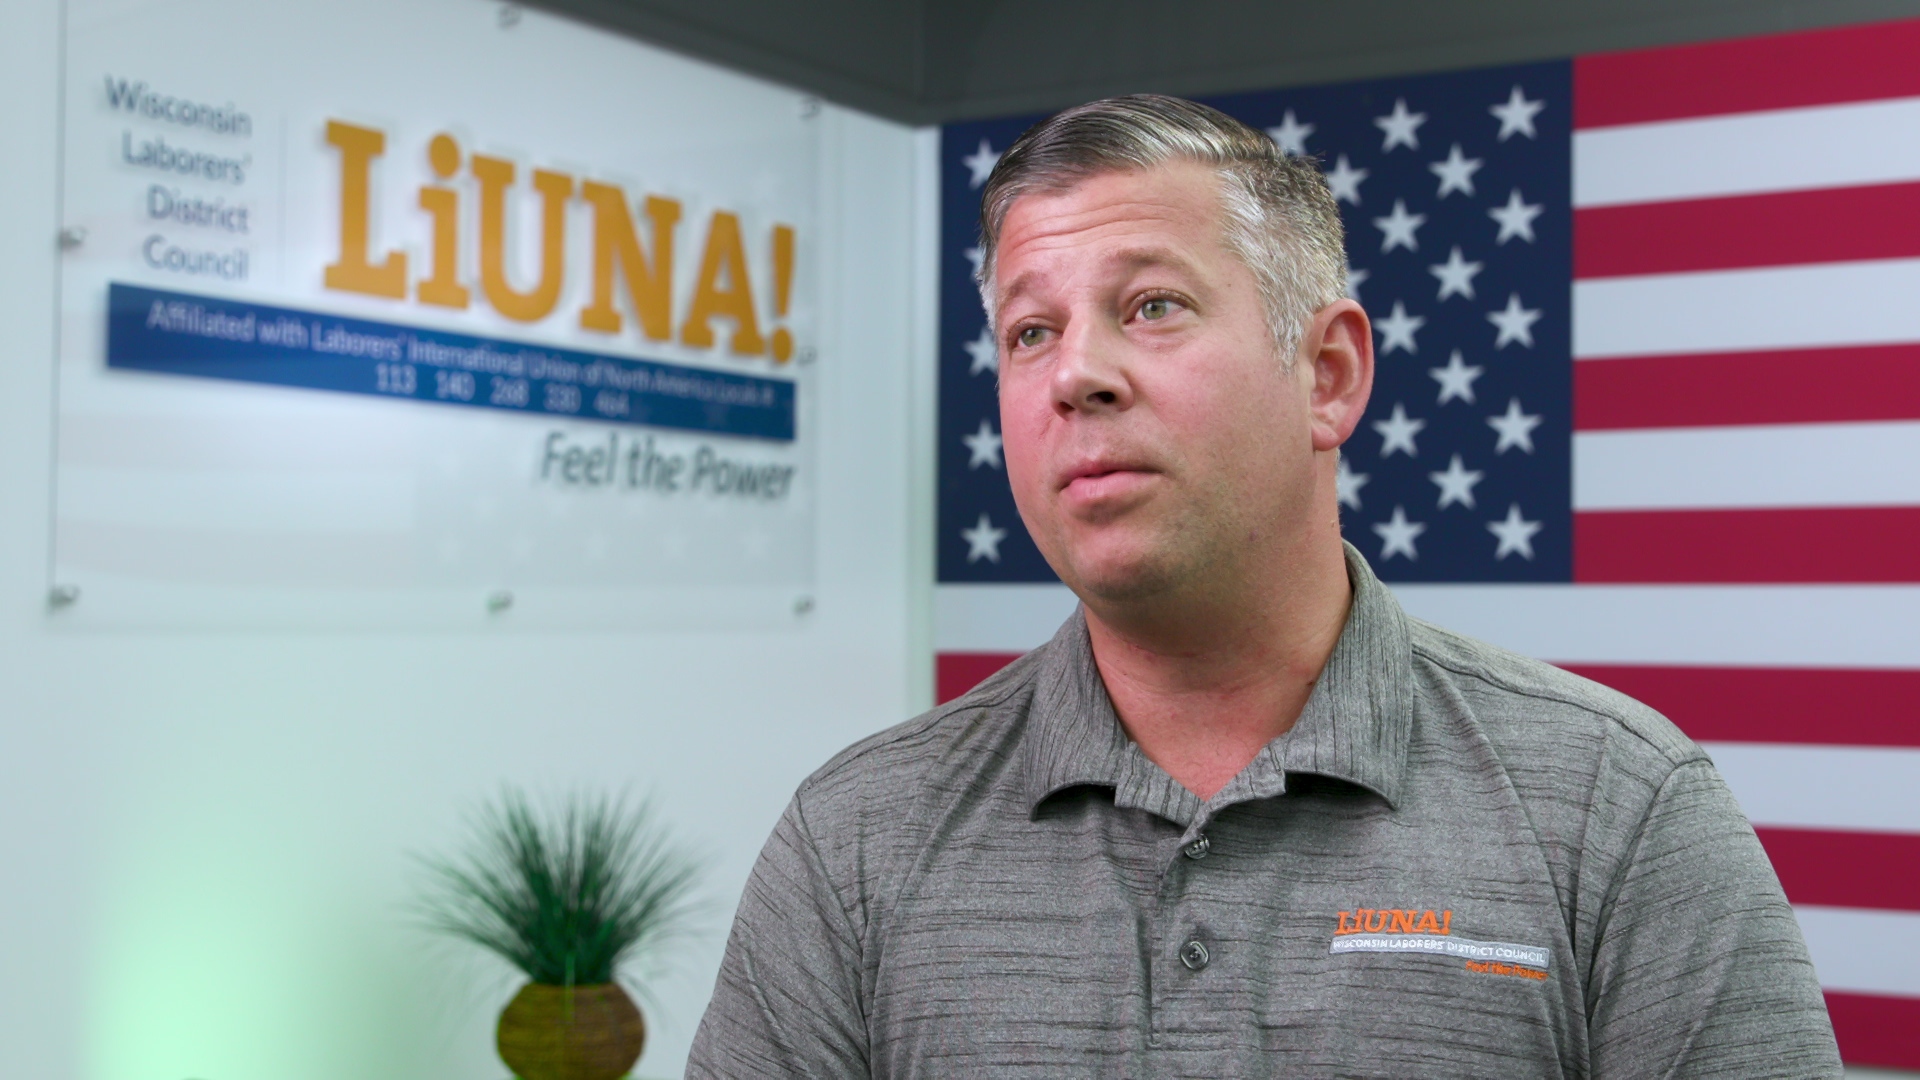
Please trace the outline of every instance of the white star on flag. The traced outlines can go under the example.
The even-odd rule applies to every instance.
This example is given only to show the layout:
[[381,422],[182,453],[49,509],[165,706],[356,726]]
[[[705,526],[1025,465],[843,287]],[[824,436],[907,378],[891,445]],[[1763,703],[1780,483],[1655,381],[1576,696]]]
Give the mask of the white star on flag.
[[1355,268],[1349,265],[1347,269],[1347,284],[1346,297],[1360,303],[1360,286],[1370,277],[1370,272],[1363,268]]
[[962,435],[962,442],[968,447],[970,454],[969,468],[974,469],[985,463],[996,469],[1003,468],[1001,453],[1003,438],[993,428],[989,420],[982,419],[978,431],[971,435]]
[[1347,155],[1340,154],[1333,169],[1324,174],[1332,193],[1337,201],[1345,201],[1357,206],[1361,203],[1359,185],[1371,174],[1369,169],[1351,167]]
[[1418,561],[1414,540],[1427,529],[1423,523],[1407,521],[1402,506],[1395,505],[1391,521],[1373,524],[1372,528],[1383,540],[1381,558],[1383,562],[1401,553],[1410,560]]
[[999,544],[1006,538],[1007,530],[993,526],[988,515],[983,512],[973,528],[961,531],[961,536],[969,543],[968,563],[974,563],[983,557],[994,563],[999,561]]
[[1530,243],[1535,241],[1532,223],[1543,211],[1543,204],[1526,204],[1518,188],[1514,188],[1505,206],[1489,208],[1488,213],[1500,226],[1496,240],[1497,244],[1505,244],[1511,237],[1518,236]]
[[1431,163],[1428,168],[1439,178],[1438,198],[1444,198],[1452,192],[1458,191],[1470,196],[1475,194],[1472,177],[1484,164],[1483,159],[1469,159],[1464,157],[1459,143],[1454,143],[1451,148],[1448,158],[1443,161]]
[[1339,459],[1336,479],[1337,497],[1339,503],[1355,510],[1361,509],[1360,491],[1368,482],[1370,478],[1369,474],[1353,472],[1347,459],[1343,456]]
[[965,348],[972,360],[969,371],[969,375],[976,375],[984,371],[992,371],[997,374],[998,366],[997,346],[989,330],[984,327],[974,340],[966,344]]
[[1457,502],[1471,509],[1475,506],[1472,491],[1473,487],[1484,478],[1484,471],[1464,469],[1461,455],[1453,454],[1448,469],[1429,473],[1429,477],[1440,489],[1438,500],[1438,509],[1443,509]]
[[1530,100],[1526,98],[1521,87],[1517,84],[1513,87],[1508,102],[1491,106],[1489,111],[1501,121],[1497,140],[1504,142],[1515,133],[1523,134],[1531,139],[1537,137],[1533,122],[1534,117],[1546,106],[1544,100]]
[[1530,349],[1534,344],[1530,327],[1542,317],[1542,310],[1524,308],[1517,293],[1512,293],[1505,308],[1499,311],[1487,313],[1487,319],[1498,328],[1495,348],[1502,348],[1511,341],[1518,341]]
[[1381,435],[1383,442],[1381,453],[1383,459],[1397,450],[1403,450],[1411,457],[1418,457],[1414,438],[1426,425],[1425,420],[1407,417],[1402,404],[1397,401],[1388,420],[1373,421],[1372,427]]
[[1397,246],[1403,246],[1411,250],[1417,250],[1416,230],[1427,221],[1424,214],[1409,214],[1402,200],[1396,199],[1392,212],[1388,216],[1373,218],[1373,223],[1383,232],[1382,253],[1393,250]]
[[1530,561],[1534,557],[1530,539],[1543,528],[1543,523],[1538,521],[1528,521],[1523,518],[1519,506],[1513,503],[1504,521],[1489,522],[1487,528],[1499,538],[1495,556],[1496,560],[1505,558],[1508,554],[1517,552]]
[[965,249],[964,254],[971,264],[973,274],[978,278],[983,268],[984,252],[981,247],[973,246]]
[[1510,447],[1517,446],[1529,454],[1533,452],[1531,432],[1543,422],[1539,414],[1525,414],[1517,398],[1513,398],[1505,414],[1488,418],[1488,424],[1498,432],[1495,454],[1502,454]]
[[1289,109],[1284,113],[1282,125],[1267,128],[1266,131],[1284,153],[1292,155],[1302,155],[1306,153],[1304,142],[1315,130],[1315,125],[1298,123],[1293,110]]
[[1390,315],[1376,321],[1375,326],[1382,336],[1381,354],[1386,355],[1398,348],[1403,348],[1410,353],[1418,353],[1414,334],[1427,322],[1423,316],[1412,316],[1407,313],[1402,302],[1396,300]]
[[1001,155],[993,151],[988,140],[982,137],[975,153],[962,158],[963,163],[969,170],[970,174],[969,187],[977,189],[989,178]]
[[1465,365],[1460,351],[1456,349],[1451,352],[1449,363],[1444,367],[1429,368],[1429,373],[1440,385],[1437,404],[1442,405],[1456,398],[1462,399],[1469,404],[1475,403],[1473,383],[1484,371],[1483,367]]
[[1418,149],[1417,130],[1427,119],[1426,113],[1409,113],[1404,98],[1396,99],[1392,114],[1374,118],[1375,125],[1384,131],[1382,152],[1389,152],[1397,145],[1404,145],[1412,149]]
[[1454,246],[1446,263],[1429,266],[1430,271],[1439,281],[1438,300],[1443,301],[1451,295],[1461,295],[1468,299],[1474,299],[1473,278],[1485,268],[1482,262],[1464,260],[1460,247]]

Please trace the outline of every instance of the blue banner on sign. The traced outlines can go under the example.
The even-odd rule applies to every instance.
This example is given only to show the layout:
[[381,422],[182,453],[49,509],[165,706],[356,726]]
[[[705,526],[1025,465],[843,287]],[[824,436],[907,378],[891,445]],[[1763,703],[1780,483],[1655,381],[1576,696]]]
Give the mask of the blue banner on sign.
[[110,286],[107,361],[110,368],[149,371],[778,440],[795,439],[795,386],[793,382],[490,339],[114,283]]

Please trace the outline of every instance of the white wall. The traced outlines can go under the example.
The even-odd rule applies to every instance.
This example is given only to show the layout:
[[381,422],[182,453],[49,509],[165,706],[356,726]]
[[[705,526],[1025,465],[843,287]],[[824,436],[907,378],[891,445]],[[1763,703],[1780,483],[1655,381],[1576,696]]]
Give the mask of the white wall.
[[732,907],[760,844],[796,783],[836,749],[930,704],[930,427],[932,295],[926,134],[827,107],[821,235],[830,247],[822,299],[817,608],[785,632],[742,634],[380,634],[72,633],[48,617],[49,505],[53,472],[61,4],[56,0],[10,0],[0,43],[0,328],[0,822],[1,1042],[7,1075],[45,1080],[448,1080],[501,1075],[491,1047],[491,1019],[514,986],[505,973],[409,927],[410,852],[443,847],[460,834],[460,814],[506,779],[546,792],[579,786],[650,791],[674,831],[705,858],[713,915],[699,943],[677,954],[679,973],[653,982],[652,1036],[638,1076],[678,1075],[716,969]]

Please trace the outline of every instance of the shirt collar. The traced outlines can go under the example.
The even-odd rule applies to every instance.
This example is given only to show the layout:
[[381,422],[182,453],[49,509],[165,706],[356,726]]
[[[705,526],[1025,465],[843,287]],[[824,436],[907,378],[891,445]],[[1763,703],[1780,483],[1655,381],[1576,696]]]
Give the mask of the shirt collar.
[[1412,719],[1412,668],[1407,616],[1354,547],[1344,545],[1352,601],[1343,631],[1295,726],[1264,747],[1241,773],[1205,804],[1142,754],[1121,727],[1094,661],[1083,610],[1077,610],[1042,649],[1024,754],[1024,790],[1032,812],[1050,795],[1082,784],[1113,788],[1116,805],[1144,809],[1189,828],[1229,804],[1283,794],[1286,773],[1311,773],[1345,780],[1379,794],[1391,806],[1399,803]]

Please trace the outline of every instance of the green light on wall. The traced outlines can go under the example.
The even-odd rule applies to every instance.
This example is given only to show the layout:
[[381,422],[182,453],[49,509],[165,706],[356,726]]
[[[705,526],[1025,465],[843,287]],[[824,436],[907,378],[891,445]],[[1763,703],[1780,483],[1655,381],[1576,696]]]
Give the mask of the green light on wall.
[[325,822],[294,820],[294,814],[321,815],[313,803],[302,812],[268,802],[214,807],[194,798],[151,810],[119,849],[127,855],[104,869],[88,1015],[86,1080],[417,1080],[456,1075],[454,1054],[427,1051],[437,1035],[429,1001],[406,992],[418,953],[397,903],[351,892],[340,883],[386,877],[324,844]]

